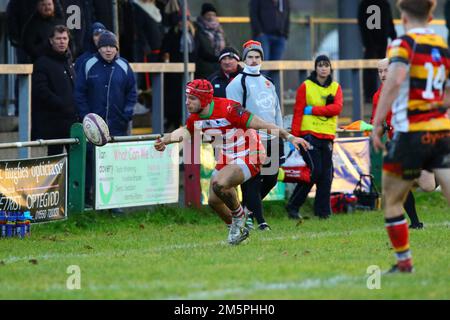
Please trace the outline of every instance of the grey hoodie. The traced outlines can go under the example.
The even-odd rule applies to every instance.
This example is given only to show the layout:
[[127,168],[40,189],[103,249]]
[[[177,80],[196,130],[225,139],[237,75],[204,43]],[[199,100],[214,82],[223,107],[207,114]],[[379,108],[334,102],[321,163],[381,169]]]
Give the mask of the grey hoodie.
[[[245,66],[243,73],[247,74],[245,81],[247,92],[246,109],[267,122],[275,124],[280,127],[283,127],[282,117],[279,100],[273,83],[262,75],[253,73]],[[242,104],[243,102],[243,89],[241,81],[243,74],[241,73],[234,78],[228,85],[226,88],[226,97],[229,99],[234,100]],[[265,139],[266,138],[263,134],[261,138]]]

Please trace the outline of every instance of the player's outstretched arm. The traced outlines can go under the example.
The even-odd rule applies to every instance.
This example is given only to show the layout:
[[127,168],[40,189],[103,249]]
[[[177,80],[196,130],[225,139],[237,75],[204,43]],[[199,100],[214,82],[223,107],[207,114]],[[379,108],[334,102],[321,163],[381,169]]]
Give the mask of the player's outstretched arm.
[[253,116],[248,126],[248,128],[259,130],[265,129],[269,133],[291,142],[297,150],[301,146],[306,150],[310,149],[310,145],[307,141],[302,138],[294,136],[284,129],[273,124],[264,121],[260,118],[253,114]]
[[188,130],[187,130],[185,126],[184,126],[175,130],[171,133],[166,134],[165,133],[163,137],[156,140],[154,146],[156,150],[161,152],[165,150],[166,145],[170,145],[169,144],[182,142],[184,139],[188,138],[190,134]]

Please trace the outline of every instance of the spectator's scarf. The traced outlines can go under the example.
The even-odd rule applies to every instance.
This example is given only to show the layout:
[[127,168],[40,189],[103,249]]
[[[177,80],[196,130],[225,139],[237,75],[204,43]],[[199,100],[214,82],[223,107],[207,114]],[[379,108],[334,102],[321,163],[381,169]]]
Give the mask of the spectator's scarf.
[[205,20],[202,16],[197,17],[197,22],[199,26],[200,31],[205,33],[208,37],[214,50],[216,56],[219,56],[220,52],[225,48],[225,41],[224,32],[219,22],[216,17],[214,20],[210,21]]
[[160,11],[153,2],[145,2],[141,0],[137,0],[139,1],[135,1],[135,4],[139,6],[143,10],[155,21],[159,24],[162,20],[162,16]]
[[[193,37],[195,34],[195,29],[191,22],[188,19],[187,24],[188,30],[187,34],[188,52],[191,53],[194,51],[194,41]],[[184,53],[184,45],[185,39],[182,27],[180,27],[178,32],[182,33],[181,34],[180,41],[180,52]]]

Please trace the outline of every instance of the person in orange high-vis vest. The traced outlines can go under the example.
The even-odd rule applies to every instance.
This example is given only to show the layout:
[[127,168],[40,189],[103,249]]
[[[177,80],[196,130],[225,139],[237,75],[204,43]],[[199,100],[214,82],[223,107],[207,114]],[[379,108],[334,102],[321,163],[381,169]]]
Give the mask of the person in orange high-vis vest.
[[298,88],[292,123],[292,134],[305,139],[312,145],[313,149],[301,152],[306,164],[311,168],[311,183],[298,183],[288,202],[287,209],[289,217],[300,220],[299,210],[314,184],[317,188],[314,204],[314,214],[323,219],[329,218],[331,214],[330,197],[333,174],[332,154],[337,124],[337,117],[341,113],[343,104],[343,97],[340,85],[332,79],[332,69],[330,59],[325,55],[320,55],[315,60],[314,70],[306,81]]

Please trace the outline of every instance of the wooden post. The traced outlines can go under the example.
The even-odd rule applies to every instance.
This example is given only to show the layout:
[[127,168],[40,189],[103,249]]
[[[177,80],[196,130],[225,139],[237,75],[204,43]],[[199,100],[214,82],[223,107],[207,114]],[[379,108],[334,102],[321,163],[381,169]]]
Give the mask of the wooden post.
[[194,134],[194,136],[189,139],[190,141],[183,142],[184,174],[184,188],[185,206],[188,207],[201,208],[201,196],[200,173],[200,158],[201,138]]

